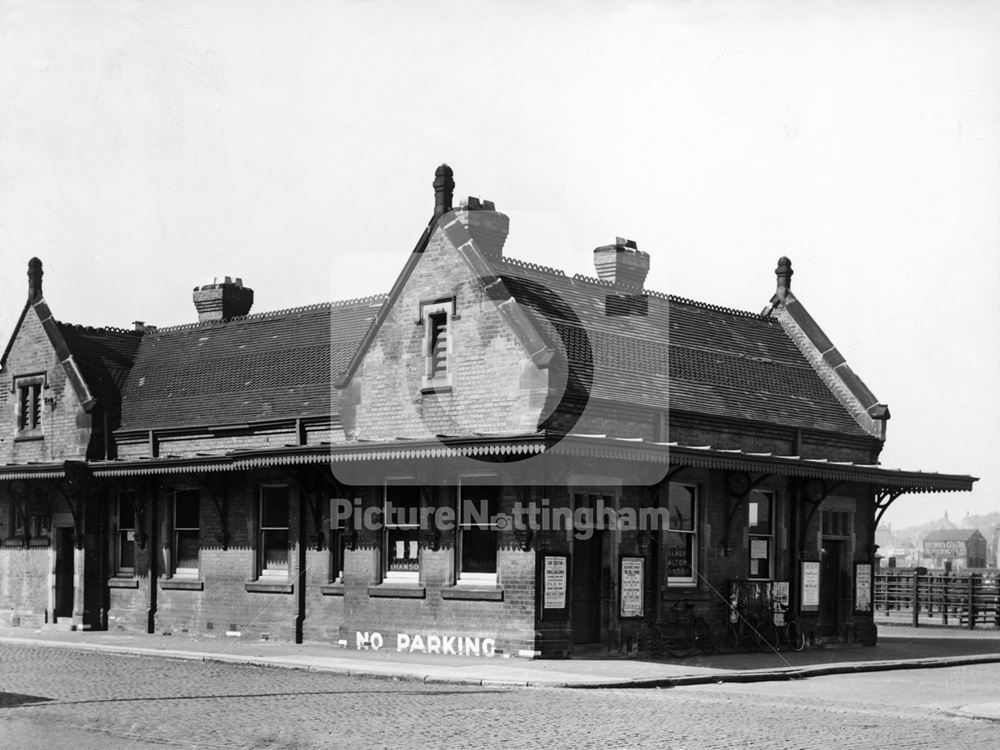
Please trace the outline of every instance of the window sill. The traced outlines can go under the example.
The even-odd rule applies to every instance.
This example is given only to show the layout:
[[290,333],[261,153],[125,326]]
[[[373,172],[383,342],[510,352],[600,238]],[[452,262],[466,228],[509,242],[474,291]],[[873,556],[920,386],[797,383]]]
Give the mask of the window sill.
[[44,439],[44,435],[40,434],[19,434],[14,437],[14,442],[17,443],[21,442],[40,441]]
[[320,589],[323,596],[344,596],[344,583],[336,582],[321,585]]
[[425,598],[426,590],[425,586],[393,583],[385,583],[377,585],[368,586],[368,597],[404,598],[421,599]]
[[32,537],[29,542],[29,547],[49,547],[51,543],[49,536],[41,536],[39,537]]
[[504,590],[500,587],[493,587],[489,588],[464,585],[463,584],[441,589],[441,598],[447,600],[466,600],[489,601],[504,601]]
[[294,588],[293,583],[273,581],[257,580],[255,581],[247,581],[245,584],[245,591],[253,593],[293,593]]
[[160,579],[159,583],[160,590],[195,590],[199,591],[204,590],[204,580],[181,578]]
[[422,385],[420,390],[422,394],[437,393],[450,393],[452,390],[452,385],[449,383],[436,383],[430,382]]
[[138,589],[139,585],[139,580],[134,577],[117,576],[108,580],[108,588],[129,589]]

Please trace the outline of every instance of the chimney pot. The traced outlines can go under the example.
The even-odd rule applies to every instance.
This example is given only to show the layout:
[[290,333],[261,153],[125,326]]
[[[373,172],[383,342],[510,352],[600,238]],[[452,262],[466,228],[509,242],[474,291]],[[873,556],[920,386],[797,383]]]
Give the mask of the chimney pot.
[[635,241],[617,237],[615,244],[599,247],[594,250],[594,259],[595,269],[599,278],[612,283],[617,287],[624,287],[642,290],[650,267],[649,254],[639,250]]
[[34,257],[30,259],[28,266],[28,276],[29,282],[28,297],[29,301],[36,301],[42,299],[42,280],[43,272],[41,259]]
[[212,284],[194,288],[193,299],[199,318],[199,322],[216,321],[221,321],[248,314],[252,306],[254,294],[252,289],[242,286],[242,280],[238,278],[236,283],[232,282],[231,277],[227,276],[222,284],[214,280]]

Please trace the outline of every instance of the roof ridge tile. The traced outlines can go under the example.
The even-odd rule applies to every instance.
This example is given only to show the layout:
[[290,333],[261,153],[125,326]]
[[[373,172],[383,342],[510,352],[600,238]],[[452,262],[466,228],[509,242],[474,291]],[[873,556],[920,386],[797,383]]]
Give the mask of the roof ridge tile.
[[259,320],[292,313],[312,311],[326,308],[330,309],[363,304],[370,304],[377,301],[383,303],[389,296],[385,294],[377,294],[363,297],[316,303],[269,311],[264,311],[240,316],[236,316],[223,320],[204,321],[170,326],[157,327],[149,332],[153,334],[222,326],[232,323]]

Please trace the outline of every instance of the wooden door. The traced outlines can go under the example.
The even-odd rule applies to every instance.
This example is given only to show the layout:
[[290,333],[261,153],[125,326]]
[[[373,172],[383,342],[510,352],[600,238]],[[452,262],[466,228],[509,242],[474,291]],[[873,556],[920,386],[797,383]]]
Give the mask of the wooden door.
[[74,580],[75,567],[74,558],[73,529],[66,527],[55,528],[55,605],[54,614],[55,618],[72,616],[74,603]]
[[826,636],[837,636],[839,629],[840,611],[840,601],[843,597],[842,584],[842,562],[844,542],[840,540],[823,539],[820,573],[819,616],[820,634]]
[[578,644],[597,643],[601,641],[601,564],[603,545],[602,533],[594,532],[593,536],[588,540],[575,539],[573,545],[572,598],[572,610],[571,621],[573,633],[573,643]]

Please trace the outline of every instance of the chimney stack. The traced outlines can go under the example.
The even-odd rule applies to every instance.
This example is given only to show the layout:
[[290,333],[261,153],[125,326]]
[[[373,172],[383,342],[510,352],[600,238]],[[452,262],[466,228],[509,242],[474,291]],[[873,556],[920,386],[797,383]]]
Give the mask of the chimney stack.
[[599,278],[612,283],[617,287],[624,287],[642,290],[650,267],[649,254],[638,250],[635,241],[617,237],[615,244],[599,247],[594,250],[594,265]]
[[434,216],[439,217],[452,210],[453,194],[455,184],[453,178],[453,170],[446,164],[441,164],[436,170],[433,185],[435,193],[435,207]]
[[208,285],[194,288],[193,299],[199,318],[199,322],[216,321],[222,321],[248,314],[253,304],[253,290],[243,286],[242,279],[237,277],[234,282],[228,275],[222,283],[214,282]]
[[456,218],[463,224],[478,247],[486,257],[492,260],[499,260],[502,256],[504,245],[509,232],[509,217],[495,210],[494,202],[471,196],[460,203],[460,208],[455,211]]
[[29,281],[28,298],[29,302],[34,302],[42,299],[42,279],[43,273],[41,260],[36,257],[30,259],[28,266],[28,277]]

